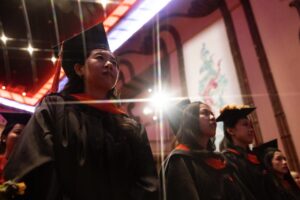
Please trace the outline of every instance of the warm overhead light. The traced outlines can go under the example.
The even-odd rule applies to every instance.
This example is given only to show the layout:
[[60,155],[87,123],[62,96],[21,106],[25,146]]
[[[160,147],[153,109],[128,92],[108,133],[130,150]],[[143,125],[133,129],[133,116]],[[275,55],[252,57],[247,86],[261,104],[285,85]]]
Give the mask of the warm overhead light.
[[31,45],[30,43],[27,48],[27,52],[28,51],[30,55],[32,55],[34,50],[32,46]]
[[9,39],[4,35],[4,32],[1,37],[2,42],[5,44],[7,43],[5,42]]
[[159,118],[157,116],[153,116],[152,120],[153,119],[155,121]]
[[26,96],[26,92],[22,92],[22,96]]
[[166,109],[168,106],[168,104],[170,100],[170,95],[165,92],[161,92],[163,91],[159,92],[155,94],[154,93],[150,101],[153,107],[157,109]]
[[98,0],[97,2],[101,4],[102,4],[103,8],[105,9],[108,3],[108,0]]
[[151,93],[152,91],[151,87],[150,89],[149,87],[148,92]]
[[151,108],[147,107],[146,106],[143,110],[143,113],[146,115],[148,115],[154,112],[153,111]]
[[55,56],[52,56],[51,60],[54,65],[57,59]]
[[6,89],[6,86],[4,86],[0,87],[4,90]]
[[[159,3],[153,3],[153,0],[144,0],[136,6],[134,10],[127,15],[123,17],[121,21],[118,21],[118,24],[113,27],[115,28],[111,30],[108,34],[108,38],[109,44],[111,50],[114,51],[117,49],[124,43],[136,32],[146,23],[151,19],[160,11],[172,1],[173,0],[160,0]],[[104,23],[107,27],[111,27],[111,21],[104,21]],[[134,1],[128,1],[130,3]]]

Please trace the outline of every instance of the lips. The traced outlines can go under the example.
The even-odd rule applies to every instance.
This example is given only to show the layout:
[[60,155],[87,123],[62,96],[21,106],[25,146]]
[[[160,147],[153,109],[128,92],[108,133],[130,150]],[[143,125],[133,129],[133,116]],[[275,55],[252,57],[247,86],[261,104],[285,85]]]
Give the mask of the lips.
[[101,73],[106,76],[107,76],[107,75],[113,78],[114,78],[114,74],[113,76],[112,72],[108,71],[109,70],[105,70]]
[[214,129],[216,128],[216,123],[210,123],[209,126]]

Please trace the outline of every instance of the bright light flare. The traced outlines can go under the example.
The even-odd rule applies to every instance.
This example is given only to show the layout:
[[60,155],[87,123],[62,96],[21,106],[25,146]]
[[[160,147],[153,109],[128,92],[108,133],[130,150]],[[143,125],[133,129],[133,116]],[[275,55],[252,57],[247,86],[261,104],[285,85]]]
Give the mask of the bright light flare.
[[165,92],[160,92],[155,94],[154,94],[151,99],[152,100],[150,100],[153,107],[157,109],[166,109],[166,108],[168,104],[170,99],[169,95]]
[[155,122],[158,118],[157,116],[153,116],[152,118]]
[[4,33],[3,33],[0,39],[1,39],[4,44],[6,44],[6,43],[8,39],[5,35]]
[[57,59],[55,56],[52,56],[51,60],[54,65]]
[[32,55],[34,50],[32,46],[31,45],[30,43],[27,48],[27,52],[28,51],[30,55]]
[[6,90],[6,86],[4,86],[0,87],[4,90]]
[[146,106],[143,110],[143,113],[146,115],[148,115],[154,112],[153,111],[151,108],[147,107]]
[[109,2],[108,0],[98,0],[97,2],[101,4],[102,5],[105,10],[106,8],[106,7]]

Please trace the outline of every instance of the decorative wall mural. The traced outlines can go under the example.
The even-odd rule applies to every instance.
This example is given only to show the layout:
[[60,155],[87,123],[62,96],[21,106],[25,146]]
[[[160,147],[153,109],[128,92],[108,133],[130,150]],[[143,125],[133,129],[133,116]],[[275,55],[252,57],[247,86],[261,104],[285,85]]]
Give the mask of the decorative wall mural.
[[202,62],[199,70],[200,78],[198,82],[198,86],[199,96],[203,97],[203,101],[208,104],[213,106],[220,107],[225,104],[223,97],[225,88],[228,83],[228,80],[222,72],[221,70],[222,60],[214,57],[214,56],[209,50],[206,46],[205,42],[201,47],[200,57]]
[[[230,49],[224,22],[223,20],[219,20],[189,40],[183,45],[185,68],[185,72],[187,85],[188,95],[192,100],[200,100],[210,105],[214,111],[216,116],[219,114],[219,110],[226,104],[242,104],[243,100],[242,99],[241,92],[233,60]],[[223,129],[222,124],[218,123],[218,126],[216,138],[217,147],[220,141],[223,137]]]

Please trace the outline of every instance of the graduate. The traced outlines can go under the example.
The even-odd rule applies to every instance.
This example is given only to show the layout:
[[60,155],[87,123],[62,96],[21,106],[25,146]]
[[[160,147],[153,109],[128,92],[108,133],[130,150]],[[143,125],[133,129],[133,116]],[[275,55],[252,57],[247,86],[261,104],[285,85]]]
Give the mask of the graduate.
[[214,152],[215,148],[214,141],[216,130],[216,121],[213,113],[208,105],[201,102],[194,102],[192,103],[188,100],[184,100],[170,110],[169,117],[170,124],[175,134],[179,144],[176,147],[170,154],[164,162],[162,170],[160,174],[161,182],[162,199],[166,200],[209,200],[213,199],[226,200],[238,200],[253,199],[245,187],[240,184],[234,175],[232,170],[229,165],[225,162],[225,158],[219,153]]
[[16,143],[21,133],[31,116],[31,113],[27,113],[7,112],[4,112],[0,113],[6,120],[7,121],[5,126],[1,134],[0,139],[0,169],[0,184],[4,183],[3,172],[4,168]]
[[[86,199],[91,200],[138,200],[157,199],[157,174],[151,150],[145,128],[131,118],[116,104],[107,102],[107,100],[117,99],[115,86],[118,79],[119,69],[117,60],[110,50],[103,25],[98,24],[86,30],[63,42],[62,47],[58,47],[62,66],[69,81],[61,92],[46,96],[38,107],[19,140],[19,144],[11,156],[6,166],[4,175],[6,180],[24,181],[27,187],[25,194],[22,199],[39,200],[43,199],[52,200],[59,200],[63,199],[78,200]],[[101,100],[106,101],[102,104]]]
[[255,107],[251,107],[246,105],[226,105],[221,111],[219,115],[216,120],[218,122],[223,122],[224,128],[224,137],[220,145],[220,149],[230,165],[233,167],[238,177],[256,199],[261,200],[271,199],[270,198],[265,189],[264,169],[262,164],[259,160],[255,153],[250,150],[249,145],[253,143],[254,137],[254,130],[251,122],[248,118],[248,115],[256,109]]
[[253,151],[256,152],[259,157],[264,165],[265,166],[267,179],[268,181],[266,185],[270,194],[274,200],[300,200],[300,190],[290,173],[287,163],[286,157],[283,152],[278,149],[277,139],[270,141],[260,145],[260,146],[254,148]]

